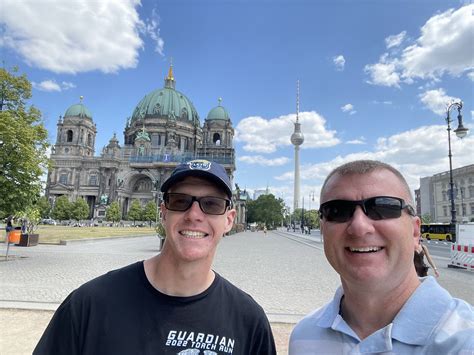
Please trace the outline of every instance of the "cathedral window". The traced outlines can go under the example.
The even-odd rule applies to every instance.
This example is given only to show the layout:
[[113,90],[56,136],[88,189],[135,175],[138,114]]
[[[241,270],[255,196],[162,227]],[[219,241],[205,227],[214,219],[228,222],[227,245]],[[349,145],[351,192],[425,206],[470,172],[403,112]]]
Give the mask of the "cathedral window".
[[188,115],[188,112],[186,108],[183,108],[181,112],[181,117],[183,120],[187,119]]
[[68,179],[68,175],[67,173],[63,173],[60,175],[59,182],[60,183],[64,185],[67,185]]
[[153,113],[157,115],[159,115],[161,112],[161,107],[159,103],[158,103],[154,106],[153,110]]
[[90,133],[89,133],[87,137],[87,145],[90,146],[92,145],[92,137]]
[[219,133],[214,133],[213,138],[213,142],[216,146],[220,146],[221,144],[221,137]]
[[91,175],[89,179],[89,185],[93,186],[97,186],[97,175]]
[[73,140],[73,132],[72,130],[68,130],[67,133],[67,137],[66,141],[68,142],[72,142]]

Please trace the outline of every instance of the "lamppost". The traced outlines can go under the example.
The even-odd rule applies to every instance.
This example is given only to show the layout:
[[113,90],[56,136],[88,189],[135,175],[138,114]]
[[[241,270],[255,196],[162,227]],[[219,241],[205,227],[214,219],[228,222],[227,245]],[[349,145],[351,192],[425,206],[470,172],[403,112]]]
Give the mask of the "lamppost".
[[463,106],[462,101],[458,102],[454,102],[450,103],[447,107],[447,113],[446,120],[448,127],[447,129],[448,133],[448,155],[449,159],[450,189],[451,215],[451,224],[452,232],[454,232],[456,221],[456,212],[454,196],[454,188],[452,166],[452,159],[451,146],[450,133],[451,129],[450,124],[453,121],[450,116],[450,110],[454,107],[456,107],[458,111],[458,117],[457,115],[458,122],[458,126],[456,130],[454,130],[456,136],[462,139],[467,135],[469,129],[463,126],[462,117],[461,111]]

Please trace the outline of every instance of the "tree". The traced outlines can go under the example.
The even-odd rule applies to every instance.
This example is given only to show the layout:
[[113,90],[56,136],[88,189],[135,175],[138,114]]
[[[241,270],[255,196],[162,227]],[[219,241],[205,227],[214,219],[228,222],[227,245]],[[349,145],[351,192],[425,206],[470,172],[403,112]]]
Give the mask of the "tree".
[[89,216],[89,206],[86,201],[82,198],[78,198],[73,204],[72,202],[72,211],[70,217],[70,218],[75,219],[79,221],[80,220],[87,219]]
[[41,183],[40,178],[44,171],[48,169],[49,160],[46,155],[48,134],[42,122],[41,112],[33,106],[26,107],[26,101],[31,98],[31,84],[25,75],[18,75],[18,69],[14,68],[10,71],[4,68],[0,68],[0,197],[0,218],[16,214],[23,210],[26,206],[30,206],[39,196],[41,189]]
[[155,221],[156,221],[157,213],[157,206],[155,202],[153,201],[149,201],[146,205],[144,209],[143,208],[142,218],[144,221],[148,221],[151,228],[151,223]]
[[106,219],[107,221],[118,222],[121,220],[121,214],[120,207],[117,201],[113,201],[108,207],[106,213]]
[[53,219],[54,218],[58,220],[66,220],[71,218],[71,213],[72,205],[67,196],[63,195],[63,196],[58,197],[55,202],[52,212]]
[[142,209],[138,200],[133,200],[131,204],[130,208],[128,212],[128,220],[133,220],[134,224],[137,220],[140,220],[142,216]]
[[268,194],[259,196],[257,200],[251,201],[248,202],[247,207],[248,214],[247,215],[247,219],[249,223],[257,222],[258,223],[263,223],[269,227],[274,227],[281,223],[283,219],[284,201],[280,198],[277,199],[273,194]]
[[428,213],[426,214],[425,214],[421,216],[421,220],[423,224],[430,224],[432,220],[431,217],[432,216]]
[[42,196],[37,200],[36,205],[37,207],[41,218],[46,218],[50,217],[51,211],[51,206],[48,200],[45,196]]

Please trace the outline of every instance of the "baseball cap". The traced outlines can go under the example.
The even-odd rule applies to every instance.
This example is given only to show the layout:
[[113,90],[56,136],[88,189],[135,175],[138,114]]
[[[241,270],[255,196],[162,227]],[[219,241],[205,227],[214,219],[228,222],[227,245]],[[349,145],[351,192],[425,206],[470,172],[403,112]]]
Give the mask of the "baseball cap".
[[211,161],[199,159],[200,160],[194,160],[184,163],[179,164],[174,170],[169,178],[161,185],[161,192],[167,192],[169,188],[178,182],[189,176],[202,177],[215,183],[224,190],[229,198],[232,198],[232,190],[229,177],[223,166],[217,163]]

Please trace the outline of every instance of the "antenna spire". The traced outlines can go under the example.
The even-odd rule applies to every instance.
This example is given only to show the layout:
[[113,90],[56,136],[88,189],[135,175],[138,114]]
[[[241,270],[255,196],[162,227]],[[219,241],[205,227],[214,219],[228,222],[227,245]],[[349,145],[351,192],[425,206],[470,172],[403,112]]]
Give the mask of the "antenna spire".
[[297,85],[296,106],[296,122],[298,122],[299,114],[299,80],[297,80]]

